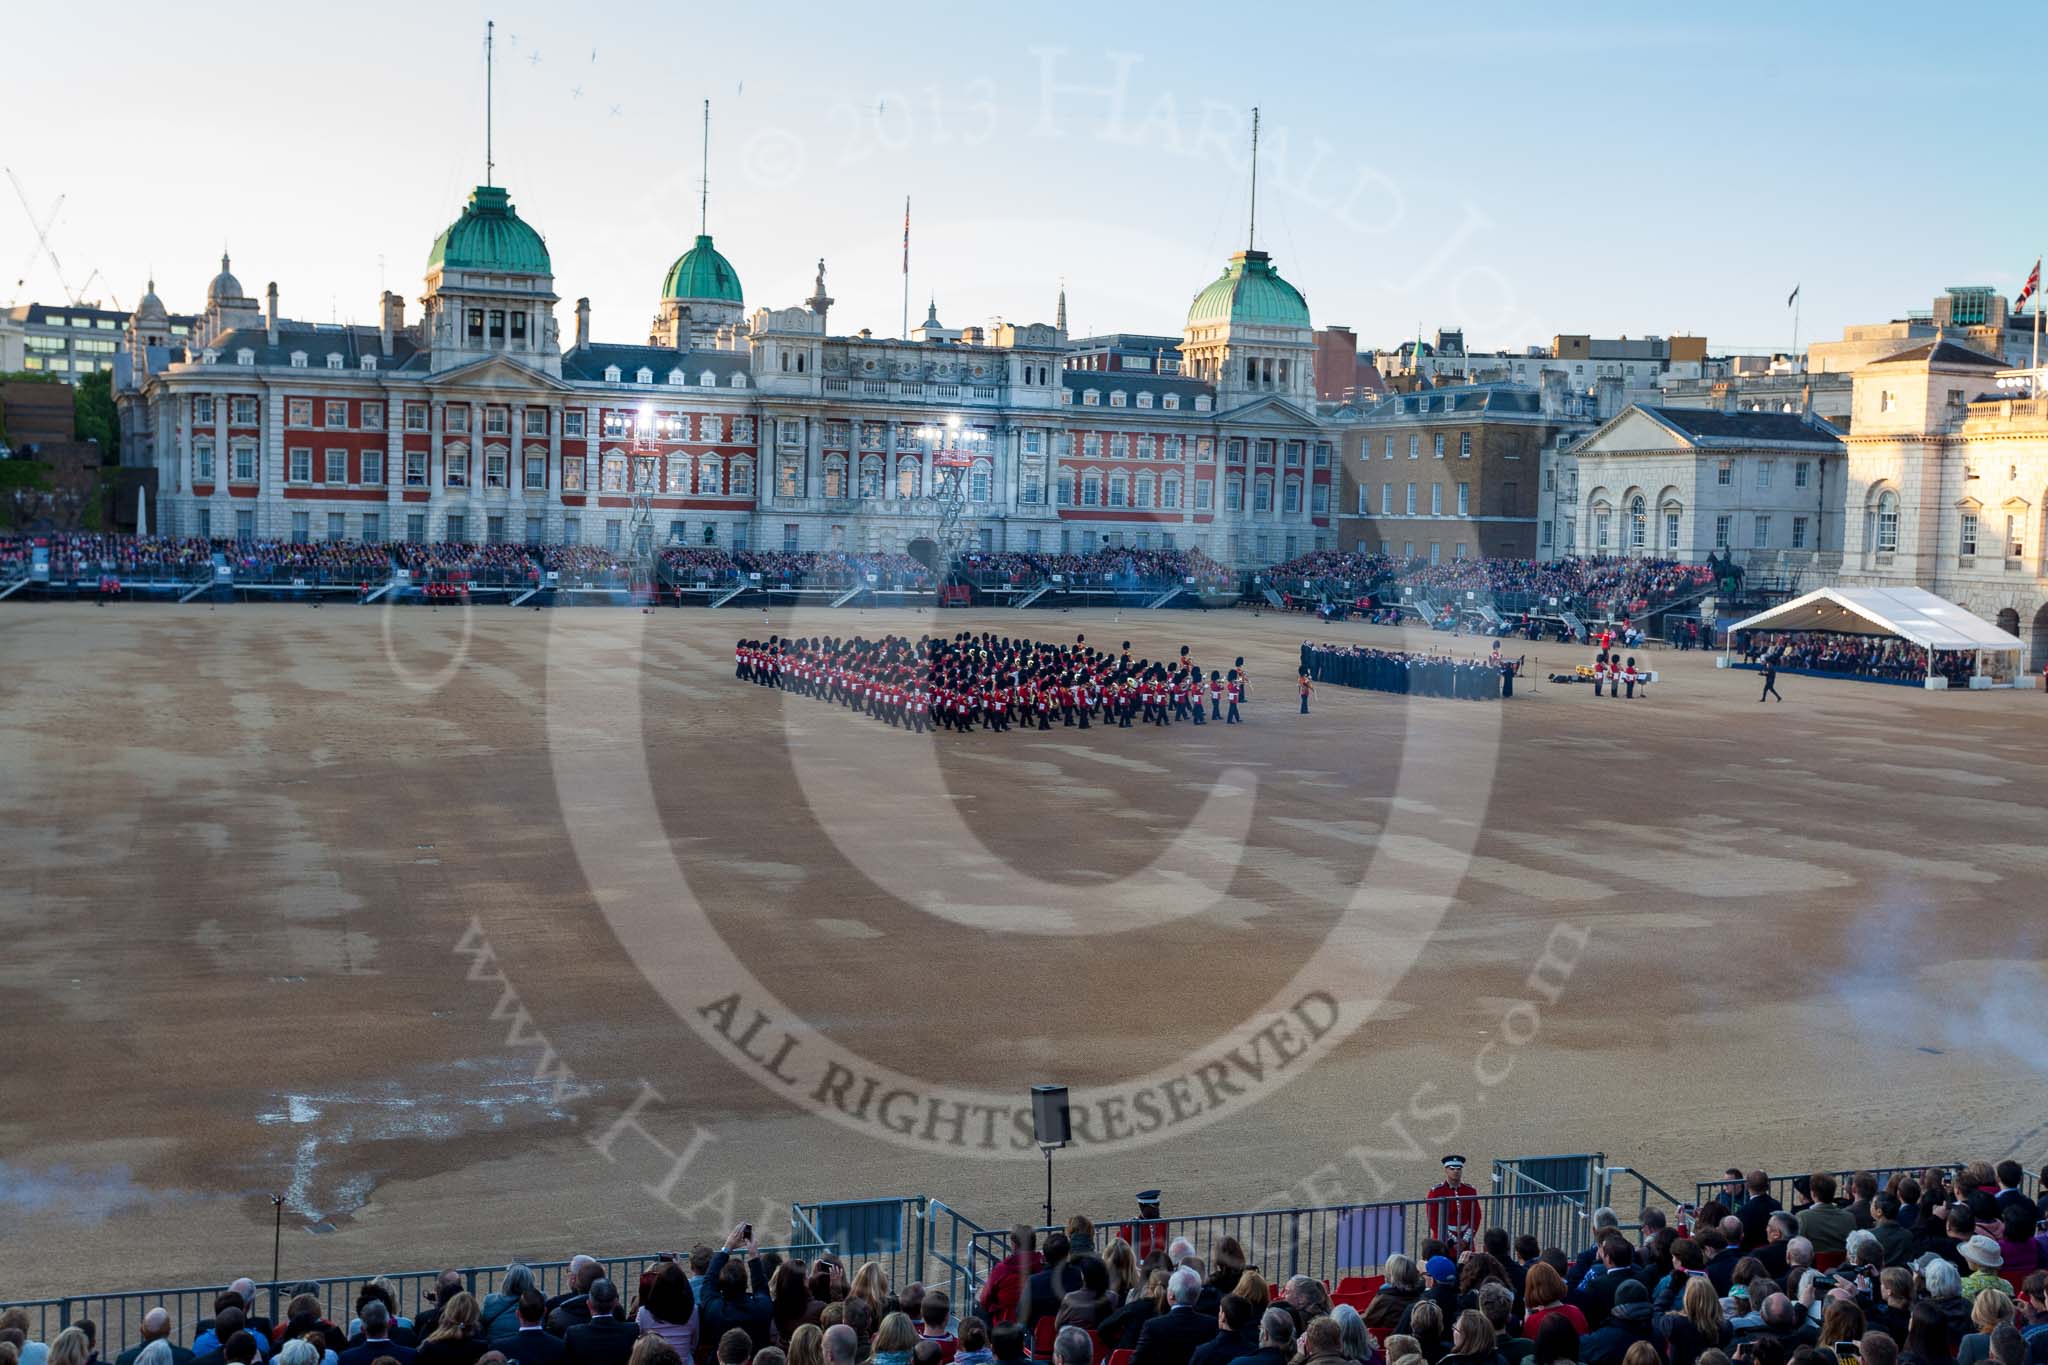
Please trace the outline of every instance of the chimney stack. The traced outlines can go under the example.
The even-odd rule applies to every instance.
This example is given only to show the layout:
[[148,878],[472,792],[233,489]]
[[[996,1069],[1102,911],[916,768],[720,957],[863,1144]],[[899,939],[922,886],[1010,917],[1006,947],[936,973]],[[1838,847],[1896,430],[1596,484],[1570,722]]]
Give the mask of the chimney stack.
[[589,297],[582,297],[577,300],[575,309],[576,319],[575,347],[580,350],[588,345],[589,337],[590,302]]
[[278,285],[273,281],[268,284],[266,294],[266,329],[268,345],[276,346],[278,338]]
[[392,356],[395,335],[404,329],[404,298],[395,292],[387,290],[382,294],[380,312],[380,340],[382,355]]

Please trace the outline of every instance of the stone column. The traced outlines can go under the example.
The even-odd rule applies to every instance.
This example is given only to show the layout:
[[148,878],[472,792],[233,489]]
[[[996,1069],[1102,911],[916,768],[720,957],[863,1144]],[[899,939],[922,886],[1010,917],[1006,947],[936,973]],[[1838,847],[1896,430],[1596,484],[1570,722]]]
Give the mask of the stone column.
[[385,509],[383,538],[386,544],[403,538],[405,435],[404,394],[386,387],[383,391],[386,443],[385,466]]
[[215,425],[214,442],[214,534],[229,537],[234,535],[234,512],[228,489],[232,463],[228,440],[229,395],[222,391],[216,391],[213,396]]
[[883,449],[884,470],[883,489],[883,499],[889,510],[894,513],[897,499],[895,476],[895,465],[899,450],[899,433],[903,424],[900,420],[892,420],[886,424]]
[[543,539],[551,543],[560,539],[560,523],[564,513],[560,500],[563,430],[566,408],[558,403],[549,407],[549,422],[550,428],[547,471],[543,492]]
[[[282,499],[286,480],[283,422],[285,400],[281,390],[273,386],[268,389],[258,407],[258,534],[281,535],[289,531],[289,509]],[[317,539],[312,522],[312,508],[308,506],[308,541]],[[266,521],[281,523],[266,531]],[[316,451],[314,458],[325,458]],[[324,535],[324,522],[319,532]]]
[[429,450],[427,473],[427,501],[420,507],[426,519],[426,539],[431,542],[441,539],[435,520],[441,509],[443,480],[445,476],[444,463],[444,445],[447,401],[437,397],[430,401],[430,419]]

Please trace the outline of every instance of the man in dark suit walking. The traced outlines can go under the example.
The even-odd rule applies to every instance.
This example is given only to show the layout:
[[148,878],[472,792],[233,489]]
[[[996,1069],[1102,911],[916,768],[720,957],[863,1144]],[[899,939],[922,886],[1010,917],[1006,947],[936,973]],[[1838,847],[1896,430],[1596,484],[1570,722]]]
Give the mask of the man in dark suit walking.
[[591,1285],[587,1296],[590,1312],[589,1321],[569,1327],[565,1340],[567,1365],[627,1365],[640,1332],[636,1324],[623,1320],[617,1288],[609,1279],[599,1279]]
[[529,1288],[521,1297],[516,1309],[518,1328],[510,1342],[502,1345],[503,1352],[514,1365],[563,1365],[567,1357],[567,1347],[562,1340],[546,1329],[547,1301],[537,1290]]
[[1763,682],[1763,691],[1759,698],[1760,703],[1770,697],[1776,697],[1781,703],[1783,699],[1775,687],[1777,670],[1774,658],[1767,655],[1762,662]]
[[1218,1334],[1219,1325],[1214,1314],[1201,1314],[1195,1306],[1203,1285],[1201,1276],[1184,1265],[1173,1272],[1168,1284],[1169,1310],[1147,1322],[1140,1332],[1131,1365],[1188,1365],[1195,1350]]

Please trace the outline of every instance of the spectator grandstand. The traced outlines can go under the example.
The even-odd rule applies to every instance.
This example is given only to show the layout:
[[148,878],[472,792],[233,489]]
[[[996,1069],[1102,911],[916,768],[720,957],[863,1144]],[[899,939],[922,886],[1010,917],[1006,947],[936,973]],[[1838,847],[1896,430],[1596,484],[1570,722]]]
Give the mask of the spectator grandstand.
[[1590,1159],[1603,1184],[1562,1192],[1523,1176],[1518,1162],[1497,1163],[1494,1194],[1460,1196],[1448,1217],[1436,1195],[1397,1203],[1166,1217],[1149,1205],[1133,1218],[1070,1216],[1061,1227],[980,1228],[938,1200],[870,1201],[793,1207],[789,1245],[763,1249],[747,1223],[686,1255],[624,1256],[295,1282],[232,1281],[222,1286],[29,1301],[0,1310],[0,1356],[11,1365],[190,1365],[375,1365],[380,1359],[462,1365],[712,1365],[1017,1365],[1036,1360],[1068,1365],[1439,1365],[1836,1365],[1875,1358],[1891,1365],[2035,1365],[2048,1346],[2048,1245],[2038,1177],[2011,1160],[1786,1176],[1731,1169],[1680,1201],[1640,1176],[1628,1217],[1603,1177],[1634,1172]]

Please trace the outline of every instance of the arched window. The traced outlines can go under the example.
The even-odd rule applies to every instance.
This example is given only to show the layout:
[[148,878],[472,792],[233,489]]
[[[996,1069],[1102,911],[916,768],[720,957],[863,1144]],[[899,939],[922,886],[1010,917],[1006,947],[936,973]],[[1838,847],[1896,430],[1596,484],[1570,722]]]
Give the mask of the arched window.
[[[726,491],[728,496],[752,496],[754,492],[754,462],[750,456],[735,456],[731,463],[731,477]],[[715,476],[718,466],[718,456],[705,457]],[[711,486],[717,486],[714,478]]]
[[608,453],[603,458],[601,492],[626,492],[626,460],[624,455],[619,453]]
[[989,501],[992,487],[992,464],[985,460],[978,460],[972,465],[969,478],[969,496],[971,501],[981,503]]
[[828,498],[844,498],[847,494],[847,458],[843,455],[836,454],[824,458],[824,495]]
[[900,498],[914,498],[920,496],[922,466],[921,461],[913,458],[899,460],[897,468],[897,493]]
[[668,458],[666,474],[665,491],[679,494],[688,493],[690,489],[691,460],[686,454]]
[[1875,545],[1878,552],[1889,553],[1896,552],[1898,544],[1899,500],[1895,491],[1887,489],[1880,494],[1876,504],[1875,523]]
[[884,483],[883,462],[879,457],[869,456],[862,459],[859,466],[859,480],[858,495],[863,498],[877,498],[882,496]]
[[1638,551],[1644,550],[1646,544],[1646,499],[1638,493],[1630,500],[1630,549]]
[[1667,551],[1677,551],[1680,547],[1680,534],[1683,512],[1682,504],[1675,501],[1665,501],[1661,508],[1664,529],[1663,548]]
[[[704,455],[698,459],[698,492],[717,497],[722,491],[723,462],[718,455]],[[734,493],[741,491],[739,485],[743,475],[742,467],[746,462],[742,459],[734,459],[733,472],[735,483]],[[751,483],[751,468],[749,464],[743,474],[749,487]]]
[[1594,547],[1597,553],[1606,554],[1612,547],[1611,506],[1604,502],[1598,502],[1593,505],[1594,535]]

